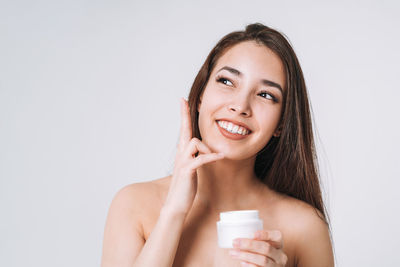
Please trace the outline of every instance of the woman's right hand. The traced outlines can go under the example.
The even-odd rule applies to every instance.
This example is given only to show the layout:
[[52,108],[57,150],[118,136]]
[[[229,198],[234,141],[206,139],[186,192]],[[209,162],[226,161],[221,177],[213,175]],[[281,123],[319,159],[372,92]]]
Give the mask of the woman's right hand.
[[163,207],[163,209],[167,209],[168,211],[186,215],[192,206],[197,190],[197,174],[196,169],[203,165],[223,158],[225,156],[221,153],[212,153],[208,147],[197,138],[192,138],[191,120],[187,101],[181,98],[181,125],[179,143],[177,149],[172,177],[167,197]]

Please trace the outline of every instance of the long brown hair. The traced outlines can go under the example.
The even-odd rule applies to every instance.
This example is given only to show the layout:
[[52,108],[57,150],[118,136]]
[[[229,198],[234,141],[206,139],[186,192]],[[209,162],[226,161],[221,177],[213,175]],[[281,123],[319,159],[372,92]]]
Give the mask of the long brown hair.
[[199,100],[209,79],[210,75],[218,60],[228,49],[241,42],[248,41],[254,41],[259,44],[264,45],[278,55],[284,65],[286,80],[282,113],[279,125],[281,133],[279,137],[272,137],[266,146],[257,154],[254,169],[256,176],[270,188],[277,192],[283,193],[301,200],[311,205],[320,212],[319,216],[328,224],[328,218],[321,194],[314,141],[311,116],[306,87],[301,67],[293,49],[285,37],[278,31],[259,23],[247,25],[244,31],[236,31],[228,34],[221,39],[211,51],[198,73],[191,88],[188,99],[192,124],[193,136],[201,139],[198,124],[198,108]]

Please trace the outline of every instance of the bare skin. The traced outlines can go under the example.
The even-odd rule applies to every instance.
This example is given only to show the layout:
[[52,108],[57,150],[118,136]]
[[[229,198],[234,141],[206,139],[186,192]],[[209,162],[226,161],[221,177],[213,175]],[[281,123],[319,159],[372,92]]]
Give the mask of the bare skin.
[[[302,266],[333,266],[333,259],[327,227],[317,215],[313,208],[304,202],[270,191],[267,187],[260,191],[260,195],[264,189],[266,193],[258,198],[242,201],[243,206],[238,206],[234,209],[256,209],[260,211],[260,216],[264,223],[264,229],[273,229],[280,230],[283,237],[284,251],[288,257],[287,267]],[[173,266],[198,267],[211,266],[216,267],[241,266],[238,260],[231,257],[226,249],[218,248],[217,243],[216,223],[219,219],[219,211],[212,210],[202,207],[195,202],[192,209],[186,219]],[[137,236],[132,234],[127,236],[127,232],[122,227],[117,230],[123,232],[125,237],[119,246],[130,248],[129,252],[132,260],[137,256],[140,251],[135,249],[135,245],[139,247],[147,240],[155,225],[168,192],[171,175],[154,181],[134,184],[127,186],[120,191],[116,198],[125,199],[120,202],[121,209],[135,212],[140,221],[130,219],[131,227],[138,230],[140,237],[136,240]],[[126,216],[114,219],[118,221],[122,220],[127,221]],[[122,264],[118,266],[131,266]],[[245,202],[250,200],[252,203]]]
[[[279,120],[281,115],[283,94],[281,89],[260,82],[263,78],[285,88],[285,77],[282,64],[279,58],[267,48],[252,42],[242,42],[227,50],[218,61],[200,100],[199,113],[199,128],[202,137],[201,141],[191,136],[190,119],[187,103],[183,103],[180,139],[173,174],[167,177],[149,182],[129,185],[118,192],[111,205],[105,231],[102,266],[213,266],[217,267],[232,266],[333,266],[332,250],[327,226],[319,217],[316,211],[306,203],[275,192],[257,179],[254,173],[254,164],[257,153],[265,146],[272,136],[279,136]],[[240,239],[240,244],[233,249],[222,249],[217,247],[216,223],[219,219],[219,212],[243,209],[258,209],[264,224],[264,228],[256,239]],[[232,138],[221,130],[217,122],[222,120],[229,120],[243,124],[251,131],[240,139]],[[230,255],[229,252],[237,252],[238,255]],[[249,265],[241,265],[242,261]]]

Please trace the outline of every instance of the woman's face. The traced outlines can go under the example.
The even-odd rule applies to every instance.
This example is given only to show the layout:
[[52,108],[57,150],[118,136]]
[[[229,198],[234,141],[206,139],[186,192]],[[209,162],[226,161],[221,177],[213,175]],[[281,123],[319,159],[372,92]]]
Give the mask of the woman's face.
[[238,44],[227,50],[219,59],[211,74],[208,82],[201,97],[198,109],[199,113],[199,129],[203,141],[213,152],[223,152],[228,159],[239,160],[254,157],[268,142],[273,135],[278,135],[277,129],[281,114],[283,97],[282,91],[285,86],[285,73],[281,60],[268,48],[253,41],[246,41]]

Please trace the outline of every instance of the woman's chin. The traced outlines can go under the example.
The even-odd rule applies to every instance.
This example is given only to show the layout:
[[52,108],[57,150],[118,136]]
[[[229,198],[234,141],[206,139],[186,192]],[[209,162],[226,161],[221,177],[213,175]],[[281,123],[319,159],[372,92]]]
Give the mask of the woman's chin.
[[219,153],[223,153],[224,155],[224,159],[231,160],[235,160],[235,161],[248,159],[248,158],[252,156],[253,155],[248,155],[248,151],[244,151],[237,149],[233,149],[230,147],[226,147],[222,145],[218,144],[214,146],[209,146],[212,152]]
[[256,155],[258,151],[253,151],[253,154],[250,150],[249,152],[249,147],[244,147],[239,145],[235,145],[222,142],[216,142],[215,140],[211,139],[210,141],[204,138],[202,141],[206,146],[210,148],[211,152],[216,153],[221,153],[225,154],[224,159],[239,161],[240,160],[245,160],[250,158]]

